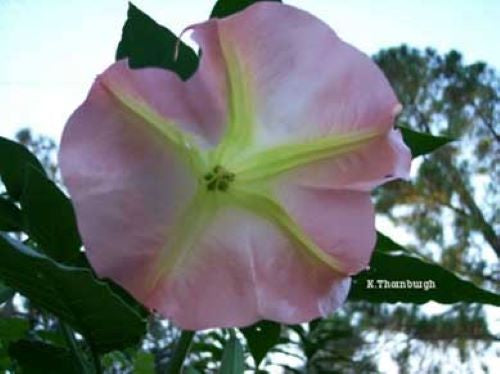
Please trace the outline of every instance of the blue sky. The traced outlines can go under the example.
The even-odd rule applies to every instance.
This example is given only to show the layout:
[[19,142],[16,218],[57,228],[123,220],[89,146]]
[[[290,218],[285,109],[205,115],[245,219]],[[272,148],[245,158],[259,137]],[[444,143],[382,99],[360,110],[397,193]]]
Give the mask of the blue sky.
[[[28,126],[58,140],[67,117],[83,100],[94,77],[113,61],[114,54],[126,15],[127,0],[90,1],[86,0],[0,0],[0,135],[12,137],[17,129]],[[405,43],[418,47],[432,46],[443,52],[454,48],[464,53],[467,63],[482,59],[498,69],[500,66],[500,33],[497,28],[500,17],[500,1],[492,0],[413,0],[409,1],[391,0],[368,1],[364,0],[289,0],[288,3],[309,11],[330,24],[342,38],[370,55],[380,49]],[[136,0],[135,4],[161,23],[178,33],[184,26],[206,19],[213,1],[193,0]]]

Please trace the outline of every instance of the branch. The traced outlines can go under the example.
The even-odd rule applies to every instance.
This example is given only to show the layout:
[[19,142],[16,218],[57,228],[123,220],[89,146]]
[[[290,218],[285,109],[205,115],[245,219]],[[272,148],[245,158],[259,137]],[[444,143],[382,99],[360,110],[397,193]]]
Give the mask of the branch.
[[469,211],[471,216],[475,220],[479,230],[485,239],[493,249],[498,257],[500,257],[500,239],[496,234],[493,228],[486,220],[482,212],[476,203],[470,192],[468,190],[459,172],[453,164],[447,160],[446,161],[442,160],[446,165],[447,169],[462,203]]

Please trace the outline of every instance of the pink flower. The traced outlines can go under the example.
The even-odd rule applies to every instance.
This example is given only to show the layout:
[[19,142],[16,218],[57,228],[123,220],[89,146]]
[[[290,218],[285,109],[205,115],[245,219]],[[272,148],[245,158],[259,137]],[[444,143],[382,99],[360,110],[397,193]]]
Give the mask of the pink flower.
[[115,63],[96,79],[87,99],[68,120],[61,144],[60,163],[64,180],[74,201],[80,231],[90,261],[98,275],[115,280],[145,305],[187,329],[248,325],[261,319],[297,324],[331,312],[344,302],[350,285],[350,276],[366,267],[375,243],[374,214],[369,191],[383,182],[409,174],[410,154],[398,131],[393,129],[393,120],[400,106],[384,75],[369,58],[339,39],[327,25],[304,11],[272,2],[260,2],[233,16],[192,26],[193,36],[203,51],[198,72],[184,83],[174,73],[154,68],[131,70],[126,60]]

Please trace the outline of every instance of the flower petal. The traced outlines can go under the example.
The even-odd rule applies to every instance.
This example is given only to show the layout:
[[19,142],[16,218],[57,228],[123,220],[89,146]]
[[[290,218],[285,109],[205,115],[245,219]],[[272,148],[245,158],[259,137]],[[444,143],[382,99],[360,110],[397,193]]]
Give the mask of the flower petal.
[[411,154],[408,148],[404,143],[399,130],[390,130],[385,136],[381,136],[351,152],[342,153],[330,159],[319,160],[286,173],[281,177],[289,183],[318,188],[331,189],[369,191],[382,184],[395,179],[409,179]]
[[210,90],[200,78],[206,70],[206,64],[201,64],[199,70],[188,83],[182,81],[174,73],[158,68],[130,69],[127,60],[121,60],[107,69],[98,79],[102,86],[108,90],[122,104],[149,120],[163,121],[163,127],[168,123],[176,129],[192,135],[203,146],[212,145],[217,142],[218,137],[225,119],[225,111],[222,100],[217,94],[217,90]]
[[[114,279],[141,301],[186,329],[248,325],[262,318],[296,324],[331,312],[345,300],[351,279],[345,275],[361,270],[368,262],[375,242],[374,213],[367,190],[386,179],[406,174],[409,153],[391,127],[398,103],[382,72],[367,57],[341,41],[323,22],[291,6],[261,2],[234,16],[192,26],[203,53],[198,71],[186,82],[181,82],[173,73],[153,68],[130,70],[125,61],[118,62],[98,78],[84,104],[70,118],[63,136],[60,158],[63,177],[75,203],[79,227],[90,260],[98,275]],[[236,175],[228,193],[206,191],[199,183],[207,169],[217,165]],[[273,198],[267,195],[268,188],[269,177],[276,187]]]
[[[397,134],[391,134],[385,141],[378,139],[389,133],[400,106],[387,80],[379,68],[366,56],[338,38],[328,26],[308,13],[289,6],[267,2],[260,2],[233,16],[193,26],[194,36],[203,50],[211,51],[208,63],[217,74],[219,81],[225,82],[229,109],[227,127],[216,159],[226,158],[228,167],[247,179],[258,179],[311,164],[317,169],[318,163],[341,172],[342,168],[335,165],[358,162],[364,167],[356,169],[359,176],[361,169],[373,171],[368,179],[366,173],[362,175],[363,181],[352,180],[351,176],[339,176],[338,181],[320,176],[316,179],[316,172],[307,173],[309,185],[325,187],[328,183],[347,188],[371,188],[388,179],[384,176],[406,177],[409,169],[409,151],[402,143]],[[377,150],[381,157],[373,157],[368,150]],[[346,153],[361,153],[349,158]]]
[[[85,102],[70,118],[64,131],[59,157],[63,178],[75,204],[78,226],[89,258],[96,272],[101,276],[111,278],[135,294],[142,292],[145,283],[144,272],[166,241],[169,229],[173,227],[193,196],[198,182],[186,161],[157,130],[136,113],[121,103],[98,78]],[[123,69],[121,65],[110,69]]]
[[236,207],[227,207],[219,210],[198,240],[190,247],[183,250],[191,253],[176,270],[164,276],[146,303],[150,308],[155,309],[181,327],[189,329],[200,329],[213,327],[245,326],[264,318],[289,324],[303,322],[329,313],[342,304],[347,295],[350,279],[333,272],[328,266],[308,255],[279,228],[263,218]]
[[376,233],[374,223],[374,209],[368,192],[341,190],[330,190],[310,188],[282,183],[276,186],[276,197],[288,213],[315,243],[340,264],[341,271],[346,274],[354,274],[364,269],[369,263],[376,239]]
[[[254,104],[256,112],[255,127],[258,144],[281,144],[291,140],[303,140],[312,137],[316,138],[326,134],[350,132],[354,130],[375,129],[388,130],[391,126],[395,111],[399,104],[383,73],[367,56],[340,40],[328,26],[314,16],[290,6],[268,2],[260,2],[233,16],[219,20],[210,21],[212,25],[203,24],[193,27],[195,39],[218,43],[223,57],[217,61],[225,64],[225,70],[230,72],[236,69],[242,70],[244,76],[238,78],[247,92],[236,92],[239,98],[246,95],[245,100]],[[231,81],[234,76],[228,72],[229,86],[242,87]],[[202,51],[208,45],[201,43]]]

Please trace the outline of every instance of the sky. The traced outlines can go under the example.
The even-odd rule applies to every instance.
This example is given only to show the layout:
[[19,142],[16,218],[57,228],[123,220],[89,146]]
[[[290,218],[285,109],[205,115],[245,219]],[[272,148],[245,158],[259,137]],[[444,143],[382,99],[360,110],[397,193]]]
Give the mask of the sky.
[[[58,141],[67,118],[84,99],[95,76],[113,62],[116,46],[120,38],[122,25],[126,18],[127,0],[90,1],[86,0],[0,0],[0,136],[12,137],[19,128],[29,127]],[[297,6],[312,13],[327,22],[345,40],[370,55],[383,48],[405,44],[422,48],[430,46],[444,52],[453,48],[463,52],[466,62],[483,60],[500,69],[500,33],[496,27],[500,18],[500,1],[494,0],[376,0],[287,0],[288,4]],[[187,25],[206,19],[214,2],[199,0],[134,0],[135,4],[155,19],[178,33]]]

